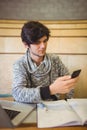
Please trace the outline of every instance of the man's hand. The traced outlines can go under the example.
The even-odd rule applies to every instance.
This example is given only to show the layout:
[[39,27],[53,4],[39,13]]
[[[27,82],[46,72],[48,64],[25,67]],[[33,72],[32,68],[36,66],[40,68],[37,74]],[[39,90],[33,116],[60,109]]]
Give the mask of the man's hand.
[[54,82],[55,83],[52,83],[49,87],[51,96],[52,95],[57,94],[57,93],[61,94],[65,94],[69,92],[70,90],[74,89],[75,85],[76,81],[77,83],[78,76],[77,78],[73,78],[72,80],[71,76],[67,75],[69,76],[65,76],[57,78]]

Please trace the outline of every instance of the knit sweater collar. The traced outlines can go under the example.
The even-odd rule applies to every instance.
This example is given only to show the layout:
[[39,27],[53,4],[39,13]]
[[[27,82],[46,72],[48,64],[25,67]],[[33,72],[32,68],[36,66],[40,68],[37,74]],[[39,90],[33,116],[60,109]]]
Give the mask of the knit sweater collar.
[[34,63],[30,56],[29,50],[27,50],[26,55],[27,59],[28,67],[29,72],[37,77],[41,77],[47,74],[47,72],[48,74],[51,69],[51,62],[49,56],[46,54],[43,61],[42,61],[38,67],[36,64],[37,63]]

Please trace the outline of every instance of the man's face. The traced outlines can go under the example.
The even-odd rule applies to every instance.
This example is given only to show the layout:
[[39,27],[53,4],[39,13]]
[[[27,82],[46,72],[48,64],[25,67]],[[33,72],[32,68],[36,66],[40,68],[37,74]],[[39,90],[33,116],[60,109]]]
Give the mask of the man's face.
[[42,57],[45,55],[47,46],[47,38],[48,37],[44,36],[36,42],[32,44],[30,44],[29,49],[30,50],[30,54],[35,56]]

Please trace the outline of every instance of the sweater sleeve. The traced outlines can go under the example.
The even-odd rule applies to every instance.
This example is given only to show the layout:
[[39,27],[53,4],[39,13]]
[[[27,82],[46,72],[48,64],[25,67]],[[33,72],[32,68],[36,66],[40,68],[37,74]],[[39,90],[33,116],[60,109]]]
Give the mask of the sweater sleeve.
[[50,93],[49,86],[45,86],[47,87],[41,87],[40,90],[41,98],[44,100],[54,100],[52,101],[58,100],[56,96],[54,95],[50,95]]
[[29,76],[27,73],[26,69],[23,64],[22,62],[16,62],[13,66],[13,75],[12,90],[12,94],[15,100],[21,102],[32,103],[36,103],[40,101],[41,99],[40,92],[40,88],[36,87],[38,88],[32,88],[29,83],[31,82],[28,81],[29,79],[28,75]]

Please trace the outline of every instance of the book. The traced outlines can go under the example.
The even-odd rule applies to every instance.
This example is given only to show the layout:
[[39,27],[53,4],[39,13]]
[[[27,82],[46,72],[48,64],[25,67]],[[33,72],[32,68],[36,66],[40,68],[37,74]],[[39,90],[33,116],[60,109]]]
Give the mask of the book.
[[67,101],[63,100],[55,101],[45,101],[37,104],[37,127],[40,128],[58,127],[65,126],[71,126],[82,125],[86,125],[87,123],[87,99],[68,99]]

